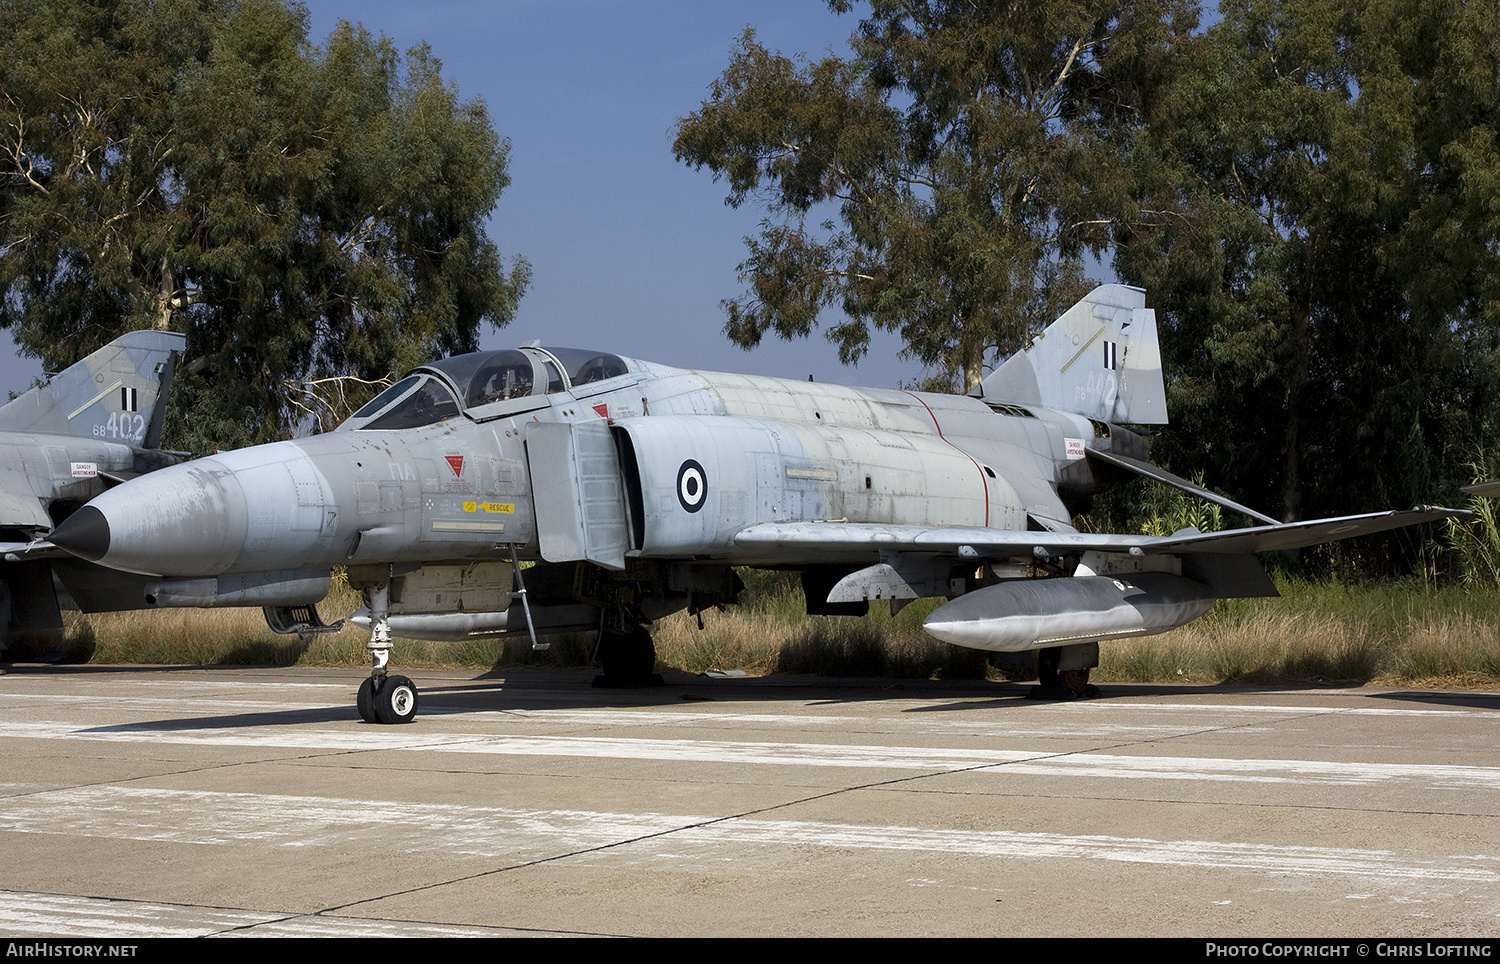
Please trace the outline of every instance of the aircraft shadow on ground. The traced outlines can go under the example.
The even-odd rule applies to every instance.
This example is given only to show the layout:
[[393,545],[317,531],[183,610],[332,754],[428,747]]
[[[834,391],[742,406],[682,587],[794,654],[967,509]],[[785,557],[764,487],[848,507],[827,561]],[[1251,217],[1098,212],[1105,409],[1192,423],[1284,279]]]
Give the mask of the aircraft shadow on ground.
[[1500,712],[1500,692],[1470,692],[1405,690],[1371,694],[1372,698],[1446,706],[1488,710]]
[[[797,700],[812,708],[907,699],[921,704],[903,708],[902,713],[945,713],[1055,706],[1053,701],[1027,699],[1031,684],[1020,682],[952,681],[795,677],[710,678],[669,673],[664,686],[629,689],[592,688],[590,671],[509,674],[495,669],[465,681],[427,682],[418,677],[421,704],[416,733],[423,718],[520,710],[645,708],[679,706],[685,702],[780,703]],[[268,709],[96,727],[83,732],[172,732],[184,730],[353,723],[370,727],[359,720],[351,698],[360,680],[351,673],[348,683],[351,699],[348,705]],[[1195,685],[1134,683],[1104,684],[1102,697],[1087,702],[1103,703],[1138,698],[1182,698],[1287,691],[1287,687],[1251,686],[1232,683]],[[1365,694],[1371,698],[1500,711],[1500,692],[1394,691]],[[205,673],[204,667],[38,666],[18,668],[21,674],[108,675],[124,674],[173,676]],[[286,673],[287,667],[235,667],[236,672]],[[274,695],[275,681],[266,680],[266,689]],[[387,728],[392,733],[404,732],[401,727]]]

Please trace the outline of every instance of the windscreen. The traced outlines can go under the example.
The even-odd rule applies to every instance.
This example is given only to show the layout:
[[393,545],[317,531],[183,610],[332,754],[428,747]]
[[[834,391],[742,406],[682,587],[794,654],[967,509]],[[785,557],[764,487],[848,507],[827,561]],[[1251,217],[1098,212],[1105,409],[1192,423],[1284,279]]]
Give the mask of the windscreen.
[[458,414],[458,405],[451,392],[436,379],[426,376],[419,376],[414,379],[407,379],[392,388],[388,393],[409,381],[417,381],[415,388],[384,414],[363,426],[361,430],[387,430],[412,428],[433,424]]

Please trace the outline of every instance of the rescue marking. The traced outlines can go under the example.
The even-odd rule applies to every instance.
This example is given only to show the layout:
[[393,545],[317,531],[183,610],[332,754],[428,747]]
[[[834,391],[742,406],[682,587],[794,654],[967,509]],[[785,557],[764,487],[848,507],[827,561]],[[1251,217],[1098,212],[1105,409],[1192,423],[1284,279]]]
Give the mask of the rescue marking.
[[984,495],[984,524],[987,528],[990,524],[991,511],[989,487],[983,468],[973,455],[946,439],[941,426],[932,410],[920,396],[908,391],[907,394],[916,399],[927,412],[933,422],[935,430],[939,438],[962,454],[973,464],[977,471]]
[[462,503],[463,511],[471,513],[478,511],[489,513],[513,514],[515,510],[514,504],[509,503],[481,502],[469,500]]

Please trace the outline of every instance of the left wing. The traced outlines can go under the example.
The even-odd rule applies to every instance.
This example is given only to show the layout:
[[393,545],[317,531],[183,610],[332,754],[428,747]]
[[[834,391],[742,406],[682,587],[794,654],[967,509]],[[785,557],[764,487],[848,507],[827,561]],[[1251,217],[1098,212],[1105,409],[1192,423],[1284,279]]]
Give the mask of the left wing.
[[1412,509],[1270,525],[1208,533],[1198,533],[1188,530],[1154,540],[1146,551],[1179,554],[1204,553],[1254,553],[1302,548],[1453,517],[1465,517],[1473,514],[1467,510],[1415,505]]
[[954,527],[851,523],[761,523],[741,529],[733,539],[739,547],[796,550],[822,558],[863,559],[883,551],[929,552],[979,558],[1030,556],[1042,558],[1092,551],[1139,554],[1251,553],[1299,548],[1452,517],[1469,515],[1468,511],[1418,505],[1410,510],[1382,512],[1205,533],[1189,529],[1163,537],[1135,535],[1003,530],[980,527]]

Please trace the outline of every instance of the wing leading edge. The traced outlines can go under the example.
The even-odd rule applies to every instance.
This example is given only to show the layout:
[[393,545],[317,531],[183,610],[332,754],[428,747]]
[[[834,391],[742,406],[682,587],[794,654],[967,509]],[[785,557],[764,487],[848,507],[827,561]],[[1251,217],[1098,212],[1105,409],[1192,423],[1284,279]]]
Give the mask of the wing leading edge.
[[882,551],[928,552],[985,558],[1025,556],[1044,558],[1092,551],[1143,555],[1219,553],[1238,554],[1295,549],[1470,514],[1465,510],[1417,505],[1411,509],[1260,526],[1209,533],[1188,529],[1163,537],[1135,535],[999,530],[980,527],[952,527],[849,523],[760,523],[740,530],[733,539],[740,548],[799,549],[823,557],[854,558]]

